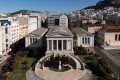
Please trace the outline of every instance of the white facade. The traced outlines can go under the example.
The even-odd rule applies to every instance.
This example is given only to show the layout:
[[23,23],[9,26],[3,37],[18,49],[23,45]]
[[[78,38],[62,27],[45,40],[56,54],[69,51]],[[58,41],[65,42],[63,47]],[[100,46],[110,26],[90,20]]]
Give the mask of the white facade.
[[38,27],[38,18],[34,16],[30,16],[28,22],[29,25],[28,30],[29,33],[37,29]]
[[30,37],[25,37],[25,43],[26,41],[25,46],[26,47],[42,47],[42,38],[40,37],[32,36]]
[[94,47],[94,35],[80,28],[73,28],[72,30],[76,37],[75,38],[76,43],[74,43],[75,46],[79,46],[80,48],[80,46],[87,47],[87,48]]
[[68,17],[66,15],[62,15],[61,17],[60,15],[60,26],[68,27]]
[[47,17],[47,26],[48,28],[59,27],[57,26],[62,27],[64,27],[62,26],[67,27],[68,27],[68,17],[65,15],[51,15]]
[[94,47],[94,36],[78,36],[77,39],[77,44],[80,48],[81,44],[83,47]]
[[43,43],[45,43],[44,40],[44,34],[49,30],[44,28],[40,28],[30,33],[25,36],[25,47],[41,47],[46,45]]
[[70,51],[73,52],[73,38],[61,38],[55,37],[57,38],[47,38],[47,49],[48,53],[50,51],[54,52],[52,51],[64,51],[62,52],[66,51]]
[[11,50],[10,46],[15,43],[19,40],[19,25],[18,20],[17,22],[15,17],[11,17],[7,18],[0,18],[1,26],[0,30],[1,29],[0,35],[1,35],[2,50],[2,51],[1,55],[5,55],[7,53]]
[[0,47],[1,45],[0,50],[0,55],[2,55],[2,35],[1,26],[1,22],[0,25]]

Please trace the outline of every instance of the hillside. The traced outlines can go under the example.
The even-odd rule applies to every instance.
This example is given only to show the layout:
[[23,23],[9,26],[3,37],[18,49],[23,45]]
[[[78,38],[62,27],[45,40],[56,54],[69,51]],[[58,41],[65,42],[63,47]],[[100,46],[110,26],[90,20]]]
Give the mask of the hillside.
[[102,9],[106,7],[111,7],[120,8],[120,0],[102,0],[104,1],[99,1],[95,6],[91,6],[84,8],[87,9],[96,9],[97,10]]
[[26,10],[22,10],[12,13],[8,13],[8,16],[11,16],[22,13],[22,14],[26,14],[35,13],[42,13],[38,11]]

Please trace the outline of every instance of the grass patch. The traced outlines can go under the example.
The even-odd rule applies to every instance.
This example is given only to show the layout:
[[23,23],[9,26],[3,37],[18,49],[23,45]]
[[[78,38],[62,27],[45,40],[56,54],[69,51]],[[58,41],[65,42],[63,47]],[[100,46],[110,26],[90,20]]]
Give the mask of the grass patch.
[[26,73],[28,70],[36,60],[36,59],[28,57],[24,58],[22,58],[22,62],[28,62],[26,63],[28,67],[28,69],[23,69],[24,64],[21,64],[21,66],[17,67],[13,72],[8,79],[9,80],[26,80]]
[[64,67],[60,70],[56,68],[52,67],[50,67],[48,68],[52,71],[59,72],[64,72],[70,70],[71,68],[67,66],[68,67]]

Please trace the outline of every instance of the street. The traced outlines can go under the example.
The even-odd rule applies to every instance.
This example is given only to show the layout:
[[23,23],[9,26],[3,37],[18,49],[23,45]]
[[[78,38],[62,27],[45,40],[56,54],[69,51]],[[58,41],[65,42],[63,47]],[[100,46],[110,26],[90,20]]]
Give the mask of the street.
[[[104,59],[107,60],[118,75],[120,74],[120,69],[119,69],[120,68],[120,60],[119,60],[120,58],[116,58],[114,55],[111,55],[111,53],[113,54],[114,52],[112,52],[113,51],[115,50],[107,51],[108,50],[100,49],[98,46],[96,46],[94,48],[96,52],[99,53]],[[111,53],[110,53],[111,52]],[[120,55],[119,56],[120,56]]]

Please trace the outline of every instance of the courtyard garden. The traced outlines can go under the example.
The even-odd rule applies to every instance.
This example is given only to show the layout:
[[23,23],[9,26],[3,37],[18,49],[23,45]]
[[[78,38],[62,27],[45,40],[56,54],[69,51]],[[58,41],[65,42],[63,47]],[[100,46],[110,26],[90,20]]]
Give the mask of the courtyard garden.
[[[50,59],[45,62],[45,65],[47,68],[48,66],[51,71],[60,72],[64,72],[69,70],[72,69],[68,66],[70,62],[70,60],[67,56],[63,55],[62,56],[58,55],[57,55],[55,58],[53,54],[51,57],[50,55]],[[66,64],[67,64],[67,65],[66,66]],[[59,68],[60,68],[60,69],[59,70]]]

